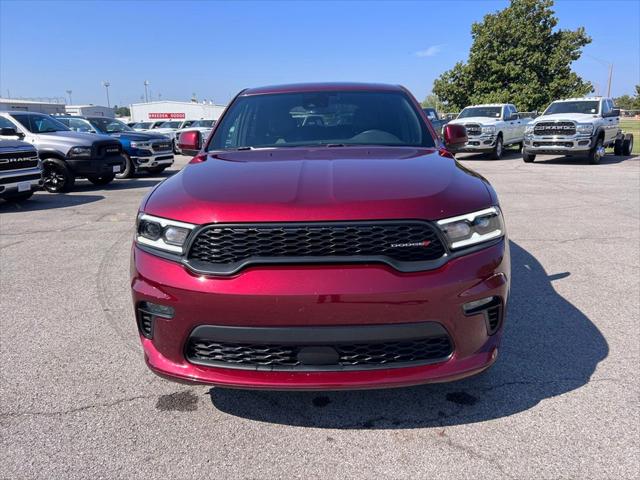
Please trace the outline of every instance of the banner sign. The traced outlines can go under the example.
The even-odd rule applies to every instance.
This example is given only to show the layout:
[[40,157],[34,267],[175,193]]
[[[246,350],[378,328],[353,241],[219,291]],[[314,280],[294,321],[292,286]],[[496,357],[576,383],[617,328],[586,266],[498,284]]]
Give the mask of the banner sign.
[[149,113],[148,116],[149,119],[184,119],[186,118],[185,113]]

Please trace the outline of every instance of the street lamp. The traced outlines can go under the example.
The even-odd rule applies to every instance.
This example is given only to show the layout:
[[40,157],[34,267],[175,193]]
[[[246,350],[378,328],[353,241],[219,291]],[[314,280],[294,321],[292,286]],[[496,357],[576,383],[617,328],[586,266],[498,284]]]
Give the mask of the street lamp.
[[66,90],[66,92],[69,96],[69,104],[71,105],[73,103],[72,100],[72,90]]
[[108,108],[110,108],[109,91],[110,82],[108,81],[103,81],[102,84],[105,88],[106,89],[106,93]]
[[149,102],[148,97],[148,87],[150,84],[150,82],[148,80],[144,80],[145,94],[145,102],[147,103]]

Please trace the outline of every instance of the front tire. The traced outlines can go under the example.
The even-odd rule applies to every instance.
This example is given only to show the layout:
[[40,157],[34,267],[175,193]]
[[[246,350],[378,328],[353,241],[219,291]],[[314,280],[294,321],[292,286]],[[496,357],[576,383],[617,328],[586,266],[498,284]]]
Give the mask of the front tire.
[[96,176],[87,176],[87,179],[93,184],[97,186],[107,185],[108,184],[114,180],[115,176],[115,174],[111,173],[113,174],[108,174]]
[[499,134],[496,140],[496,144],[493,150],[490,155],[490,158],[494,160],[500,160],[502,157],[504,148],[503,143],[502,135],[500,134]]
[[128,155],[123,153],[122,156],[124,158],[125,162],[124,168],[122,172],[115,174],[115,178],[122,179],[130,178],[135,173],[135,167],[131,159]]
[[603,143],[603,137],[598,137],[594,146],[590,151],[588,157],[588,163],[594,165],[599,164],[601,160],[605,153],[605,149]]
[[522,155],[524,163],[532,163],[535,161],[536,155],[525,151],[523,151]]
[[623,146],[624,138],[618,138],[615,140],[614,147],[614,155],[619,156],[623,155]]
[[72,189],[75,182],[75,177],[65,162],[56,158],[48,158],[43,161],[43,185],[44,189],[51,193],[61,193],[70,191]]
[[622,143],[622,154],[625,156],[629,156],[632,154],[633,148],[633,135],[631,134],[625,134],[624,139]]

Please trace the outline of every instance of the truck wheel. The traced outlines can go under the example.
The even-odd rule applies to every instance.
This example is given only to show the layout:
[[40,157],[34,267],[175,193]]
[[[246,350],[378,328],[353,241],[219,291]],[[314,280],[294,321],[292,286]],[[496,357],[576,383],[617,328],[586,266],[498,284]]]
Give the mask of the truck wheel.
[[503,152],[503,142],[501,134],[499,134],[496,140],[496,144],[493,150],[490,154],[490,158],[495,160],[499,160],[502,158]]
[[603,138],[599,137],[596,141],[596,143],[590,151],[588,156],[588,160],[589,164],[599,164],[601,160],[605,153],[605,149],[603,143]]
[[13,194],[6,196],[5,199],[8,202],[15,203],[19,203],[27,200],[32,197],[32,196],[34,192],[32,191],[28,191],[30,192],[25,192]]
[[59,193],[66,192],[72,189],[75,182],[75,177],[65,162],[56,158],[49,158],[43,160],[43,185],[44,189],[51,193]]
[[534,154],[529,153],[525,151],[522,152],[523,161],[526,163],[533,163],[535,159],[536,155]]
[[122,156],[125,162],[123,171],[122,171],[114,175],[116,178],[121,179],[130,178],[133,174],[135,172],[135,168],[131,159],[128,155],[123,153]]
[[93,184],[99,186],[108,184],[113,181],[114,177],[115,179],[115,174],[111,173],[112,174],[108,174],[96,176],[87,176],[87,179]]
[[516,145],[517,152],[522,152],[524,148],[524,144],[525,143],[521,142],[517,144]]
[[623,144],[624,138],[618,138],[615,140],[614,147],[614,155],[619,156],[623,155]]
[[633,148],[633,135],[631,134],[625,134],[624,139],[622,143],[622,154],[626,156],[628,156],[632,154]]

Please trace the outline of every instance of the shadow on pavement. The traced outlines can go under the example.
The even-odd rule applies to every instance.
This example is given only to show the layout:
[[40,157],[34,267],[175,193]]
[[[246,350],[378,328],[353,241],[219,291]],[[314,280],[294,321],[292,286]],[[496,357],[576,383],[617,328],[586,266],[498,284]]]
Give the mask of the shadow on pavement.
[[[584,164],[589,165],[588,161],[586,157],[577,157],[558,156],[546,159],[542,159],[536,158],[535,163],[550,165]],[[640,156],[636,155],[622,156],[624,155],[617,156],[608,152],[600,161],[600,165],[617,164],[634,158],[638,159]]]
[[77,180],[72,192],[87,192],[99,190],[109,191],[124,190],[153,187],[165,179],[163,178],[145,178],[143,179],[135,178],[129,179],[116,179],[107,185],[101,186],[96,186],[88,181]]
[[103,200],[105,197],[101,195],[83,195],[61,194],[51,194],[44,192],[37,192],[29,199],[23,202],[15,203],[0,201],[0,213],[16,213],[61,208],[81,205]]
[[263,422],[321,428],[364,429],[401,429],[444,426],[485,421],[512,415],[530,409],[543,400],[570,392],[588,383],[597,366],[608,354],[608,343],[590,319],[556,292],[551,282],[560,281],[571,274],[567,272],[547,273],[533,256],[511,241],[512,269],[512,289],[505,334],[499,359],[492,369],[476,377],[448,384],[436,384],[400,389],[341,392],[265,392],[212,388],[209,393],[214,406],[225,413]]

